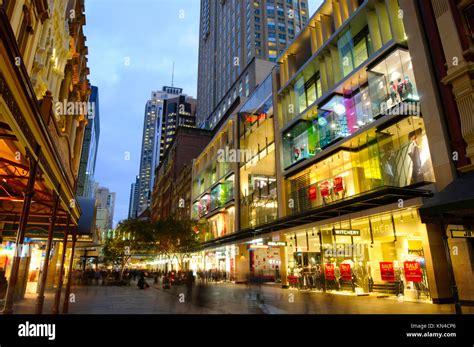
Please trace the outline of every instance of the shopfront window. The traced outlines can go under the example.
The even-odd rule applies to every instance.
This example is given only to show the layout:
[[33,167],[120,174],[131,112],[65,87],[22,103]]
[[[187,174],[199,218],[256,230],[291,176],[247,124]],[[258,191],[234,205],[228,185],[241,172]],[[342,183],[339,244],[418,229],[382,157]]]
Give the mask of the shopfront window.
[[409,52],[401,49],[398,49],[385,59],[369,70],[369,91],[372,104],[372,111],[374,115],[386,114],[392,107],[403,101],[410,101],[415,102],[419,100],[419,97],[415,81],[411,58]]
[[384,184],[388,186],[393,186],[402,187],[425,182],[434,182],[434,176],[427,138],[422,118],[413,116],[405,119],[384,129],[380,129],[377,133],[377,140],[380,152]]
[[294,204],[288,210],[290,214],[325,205],[384,186],[406,187],[434,182],[434,177],[427,139],[422,118],[414,116],[404,119],[385,128],[371,129],[342,145],[352,150],[342,150],[329,157],[318,162],[287,180],[286,189]]
[[347,292],[355,294],[369,294],[403,296],[405,300],[420,301],[430,300],[423,240],[422,236],[426,231],[415,210],[406,209],[352,220],[343,220],[333,224],[320,226],[286,235],[289,244],[287,248],[288,256],[288,278],[291,286],[303,289],[325,290],[331,292]]
[[317,72],[310,77],[311,78],[306,78],[303,76],[296,80],[294,87],[295,96],[296,96],[297,106],[295,111],[295,115],[303,112],[316,101],[316,100],[322,96],[322,92],[321,83],[319,72]]
[[340,139],[350,135],[346,113],[346,109],[344,105],[344,99],[341,95],[336,95],[325,104],[320,107],[318,114],[318,118],[320,147],[323,148]]
[[283,134],[283,144],[284,166],[286,168],[300,161],[315,155],[316,152],[321,149],[314,146],[319,142],[319,135],[317,125],[313,122],[306,120],[302,120],[295,125]]

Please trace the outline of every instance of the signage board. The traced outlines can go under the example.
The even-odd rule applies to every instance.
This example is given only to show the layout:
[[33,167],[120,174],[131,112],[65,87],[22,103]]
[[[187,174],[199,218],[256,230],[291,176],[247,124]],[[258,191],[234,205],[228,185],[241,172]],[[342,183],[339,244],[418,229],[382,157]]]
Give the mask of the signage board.
[[360,236],[360,230],[352,229],[333,229],[333,235],[340,236]]

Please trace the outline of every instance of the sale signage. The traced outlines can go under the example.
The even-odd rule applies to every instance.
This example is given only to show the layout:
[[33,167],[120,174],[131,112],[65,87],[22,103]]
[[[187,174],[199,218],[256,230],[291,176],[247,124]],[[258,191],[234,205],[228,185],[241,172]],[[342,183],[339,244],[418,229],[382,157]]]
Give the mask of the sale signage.
[[324,198],[329,196],[329,182],[327,181],[320,183],[320,188],[321,196]]
[[351,266],[348,264],[342,263],[344,264],[340,264],[340,271],[342,279],[343,280],[352,280]]
[[422,275],[420,265],[418,262],[414,261],[408,261],[404,262],[404,267],[405,279],[408,281],[417,282],[421,282],[422,280]]
[[382,281],[386,281],[393,282],[395,281],[395,274],[394,269],[393,262],[380,262],[380,267],[381,277]]
[[329,263],[330,264],[325,264],[325,274],[326,280],[335,280],[335,272],[334,265]]
[[343,178],[341,177],[335,177],[333,181],[334,192],[338,192],[343,191],[344,187],[343,186]]
[[308,196],[309,200],[316,200],[317,196],[317,190],[315,186],[313,186],[308,189]]

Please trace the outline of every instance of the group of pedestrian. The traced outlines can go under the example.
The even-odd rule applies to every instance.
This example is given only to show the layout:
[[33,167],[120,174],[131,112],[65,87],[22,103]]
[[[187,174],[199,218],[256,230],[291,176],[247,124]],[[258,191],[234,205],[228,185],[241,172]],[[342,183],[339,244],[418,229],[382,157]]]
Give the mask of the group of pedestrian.
[[218,269],[212,269],[205,271],[200,269],[197,273],[200,283],[207,284],[205,283],[217,282],[221,282],[230,281],[231,279],[229,275],[226,271],[222,271]]

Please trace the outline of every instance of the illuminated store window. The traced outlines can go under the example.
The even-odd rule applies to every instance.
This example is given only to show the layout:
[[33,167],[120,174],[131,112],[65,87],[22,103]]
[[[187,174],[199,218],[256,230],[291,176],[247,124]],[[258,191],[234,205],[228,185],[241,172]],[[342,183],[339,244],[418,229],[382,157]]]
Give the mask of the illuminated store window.
[[344,105],[344,99],[341,95],[336,95],[325,104],[320,107],[317,123],[318,123],[319,127],[320,147],[325,147],[336,141],[349,135],[350,135],[346,113],[346,109]]
[[[288,213],[295,213],[300,211],[325,205],[384,186],[403,187],[428,184],[434,181],[434,176],[427,139],[422,118],[411,116],[385,128],[371,129],[341,145],[352,150],[342,150],[326,159],[320,161],[287,180],[287,194],[294,200],[294,206]],[[314,142],[308,141],[307,146],[314,146]],[[287,149],[284,142],[284,154]]]
[[372,106],[374,116],[384,114],[394,106],[403,101],[408,101],[415,102],[419,100],[419,97],[417,89],[410,55],[408,51],[398,49],[385,59],[369,70],[369,90]]
[[[290,286],[332,292],[345,292],[361,294],[376,293],[392,296],[403,296],[405,300],[418,301],[431,301],[422,235],[426,233],[426,227],[422,224],[416,211],[406,209],[403,210],[349,220],[343,219],[334,224],[320,225],[312,228],[299,230],[286,235],[287,241],[288,277]],[[350,231],[352,235],[343,235],[344,231]]]
[[319,142],[318,126],[313,122],[305,120],[302,120],[286,131],[283,135],[283,157],[284,167],[286,168],[298,162],[315,155],[314,154],[321,149],[315,147]]

